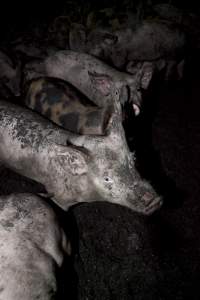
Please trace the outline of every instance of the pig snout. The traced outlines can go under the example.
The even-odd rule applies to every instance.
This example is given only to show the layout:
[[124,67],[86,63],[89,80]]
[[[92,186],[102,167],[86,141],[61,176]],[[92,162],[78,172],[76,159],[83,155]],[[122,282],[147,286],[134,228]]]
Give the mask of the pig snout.
[[150,215],[160,208],[163,202],[162,197],[159,196],[150,183],[140,177],[135,168],[131,169],[124,168],[122,164],[121,166],[118,159],[118,165],[115,169],[114,156],[113,157],[112,164],[112,168],[108,166],[103,170],[103,174],[100,175],[95,178],[93,175],[93,180],[95,184],[96,188],[100,193],[100,195],[104,195],[105,200],[120,205],[125,206],[132,210],[145,215]]
[[136,207],[136,210],[146,215],[150,215],[161,207],[163,202],[162,197],[160,197],[149,183],[143,180],[139,180],[134,183],[133,188],[133,192],[129,196],[127,199],[128,206],[131,208],[132,206]]

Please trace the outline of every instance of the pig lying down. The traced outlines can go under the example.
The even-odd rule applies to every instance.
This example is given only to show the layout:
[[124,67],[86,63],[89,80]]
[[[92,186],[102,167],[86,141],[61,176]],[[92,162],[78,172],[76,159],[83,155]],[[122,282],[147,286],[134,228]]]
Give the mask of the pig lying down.
[[52,208],[45,201],[38,197],[30,194],[12,194],[11,196],[0,196],[0,288],[0,300],[45,300],[56,299],[57,285],[57,280],[56,275],[63,263],[65,256],[71,254],[70,245],[62,229],[59,224],[56,216]]
[[151,214],[161,206],[162,201],[150,184],[141,179],[135,168],[133,156],[127,145],[124,131],[121,120],[121,113],[119,108],[115,108],[107,127],[107,134],[104,136],[95,136],[77,135],[61,129],[52,123],[33,112],[21,107],[1,101],[0,104],[0,156],[1,162],[13,170],[44,185],[49,195],[59,206],[65,210],[76,203],[98,201],[107,201],[125,206],[135,211],[145,214]]

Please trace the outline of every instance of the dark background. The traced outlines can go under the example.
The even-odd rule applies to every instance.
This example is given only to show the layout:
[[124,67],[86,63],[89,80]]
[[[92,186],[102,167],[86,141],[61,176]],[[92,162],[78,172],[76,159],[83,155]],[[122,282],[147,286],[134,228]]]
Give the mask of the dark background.
[[20,24],[21,27],[26,26],[31,20],[35,20],[37,19],[41,21],[51,18],[57,15],[62,15],[66,11],[69,6],[70,2],[76,3],[81,6],[86,6],[89,4],[91,8],[100,8],[111,7],[114,5],[122,6],[123,8],[127,3],[131,3],[134,6],[143,5],[143,8],[153,4],[162,3],[169,3],[185,10],[189,13],[199,14],[200,10],[198,1],[193,0],[187,1],[176,0],[166,1],[147,0],[139,1],[113,0],[105,0],[97,1],[93,0],[59,1],[48,1],[50,2],[36,0],[38,1],[24,1],[24,3],[21,1],[14,3],[14,1],[3,1],[0,12],[0,18],[1,16],[0,25],[7,24],[5,25],[14,24]]

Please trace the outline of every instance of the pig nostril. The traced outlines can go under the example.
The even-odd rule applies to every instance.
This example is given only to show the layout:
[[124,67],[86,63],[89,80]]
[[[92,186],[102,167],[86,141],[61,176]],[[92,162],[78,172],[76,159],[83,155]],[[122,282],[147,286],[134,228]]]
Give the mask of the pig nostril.
[[147,192],[143,195],[142,199],[147,203],[148,203],[153,199],[153,195],[151,193]]

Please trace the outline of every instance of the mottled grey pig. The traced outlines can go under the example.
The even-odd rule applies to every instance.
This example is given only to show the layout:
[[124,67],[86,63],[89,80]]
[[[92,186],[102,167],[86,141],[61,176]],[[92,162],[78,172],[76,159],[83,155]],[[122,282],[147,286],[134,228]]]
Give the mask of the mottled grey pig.
[[62,80],[55,78],[43,77],[31,81],[28,85],[25,94],[25,104],[30,108],[38,112],[52,121],[57,124],[70,131],[81,134],[98,135],[104,135],[111,115],[112,107],[108,106],[102,108],[97,106],[70,84]]
[[88,54],[75,52],[68,50],[63,50],[49,56],[44,62],[46,75],[48,76],[60,78],[69,82],[99,106],[103,106],[110,103],[116,98],[123,104],[129,101],[133,104],[133,107],[137,115],[139,113],[142,101],[141,88],[147,88],[152,77],[153,70],[147,69],[146,71],[146,66],[139,68],[135,74],[131,75],[118,71],[96,58]]
[[44,185],[51,198],[62,208],[66,210],[72,205],[81,202],[106,201],[122,205],[128,207],[133,210],[146,214],[150,214],[160,207],[162,203],[162,199],[157,194],[150,184],[141,179],[135,168],[133,154],[129,150],[126,140],[124,130],[122,124],[122,114],[120,110],[120,104],[116,102],[115,110],[112,115],[105,136],[96,136],[76,135],[60,128],[30,110],[8,103],[0,101],[0,158],[2,163],[20,174],[35,180]]
[[58,289],[58,277],[59,271],[64,261],[65,255],[70,255],[71,251],[70,244],[64,232],[59,223],[55,212],[47,202],[40,198],[31,194],[11,194],[10,196],[0,196],[0,288],[0,300],[49,300],[56,299],[56,293]]

